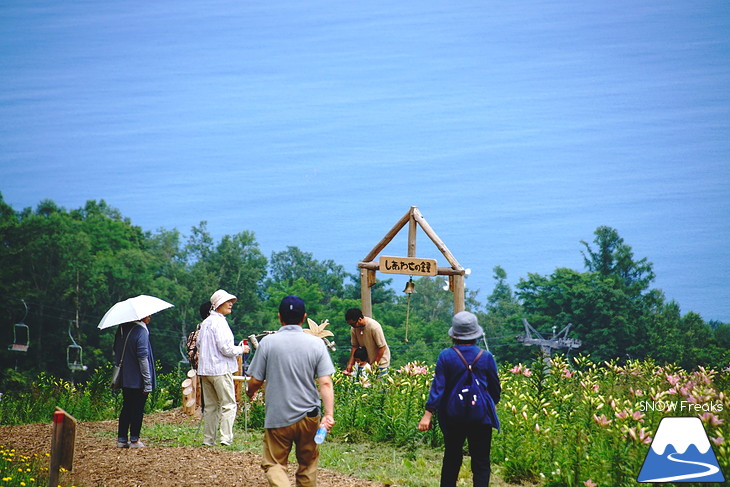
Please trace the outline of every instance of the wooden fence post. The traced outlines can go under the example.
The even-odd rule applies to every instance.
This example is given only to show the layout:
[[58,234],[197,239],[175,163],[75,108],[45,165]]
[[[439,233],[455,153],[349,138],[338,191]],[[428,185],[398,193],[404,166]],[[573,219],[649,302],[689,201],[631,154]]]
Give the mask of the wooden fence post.
[[58,486],[59,469],[63,468],[71,472],[73,465],[73,461],[75,441],[76,419],[60,408],[56,408],[53,417],[53,428],[51,450],[49,473],[48,487],[54,487]]

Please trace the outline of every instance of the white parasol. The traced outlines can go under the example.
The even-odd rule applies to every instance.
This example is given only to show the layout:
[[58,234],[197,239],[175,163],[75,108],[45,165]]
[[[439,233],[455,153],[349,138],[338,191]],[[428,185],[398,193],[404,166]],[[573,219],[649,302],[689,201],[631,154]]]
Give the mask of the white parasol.
[[168,308],[175,306],[155,296],[144,295],[140,295],[117,303],[109,309],[99,323],[98,328],[103,329],[131,321],[136,321]]

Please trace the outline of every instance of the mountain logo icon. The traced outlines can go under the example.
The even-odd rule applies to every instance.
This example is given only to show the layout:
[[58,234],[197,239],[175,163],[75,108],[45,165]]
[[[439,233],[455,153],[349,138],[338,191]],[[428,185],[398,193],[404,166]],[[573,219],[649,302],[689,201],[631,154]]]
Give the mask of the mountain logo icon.
[[662,418],[636,482],[666,483],[671,482],[725,482],[724,477],[701,421],[698,417],[668,417]]

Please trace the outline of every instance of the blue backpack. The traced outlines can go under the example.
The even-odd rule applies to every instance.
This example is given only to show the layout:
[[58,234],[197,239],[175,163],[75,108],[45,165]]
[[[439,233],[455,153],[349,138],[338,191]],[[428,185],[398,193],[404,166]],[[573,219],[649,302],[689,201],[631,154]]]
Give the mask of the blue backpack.
[[490,404],[486,396],[488,393],[486,389],[486,384],[482,384],[473,372],[472,367],[480,358],[485,350],[480,350],[473,362],[469,364],[461,353],[456,347],[451,347],[459,356],[465,365],[466,369],[453,388],[446,404],[445,414],[452,419],[467,422],[482,422],[488,415]]

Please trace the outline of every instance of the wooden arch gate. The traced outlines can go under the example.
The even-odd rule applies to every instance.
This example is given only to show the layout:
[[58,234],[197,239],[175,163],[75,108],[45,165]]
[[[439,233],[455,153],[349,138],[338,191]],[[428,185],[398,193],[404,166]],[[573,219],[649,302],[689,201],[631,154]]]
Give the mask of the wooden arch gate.
[[[449,276],[449,290],[453,293],[454,305],[454,313],[465,310],[465,286],[464,281],[466,272],[443,242],[429,225],[416,206],[412,206],[408,211],[358,265],[361,279],[361,299],[362,311],[365,316],[372,317],[372,303],[371,288],[376,282],[376,271],[388,273],[424,276],[434,276],[438,275]],[[439,267],[434,259],[420,259],[416,257],[416,232],[419,225],[449,263],[450,267]],[[379,261],[374,260],[381,252],[403,228],[408,223],[407,257],[388,257],[380,256]]]

